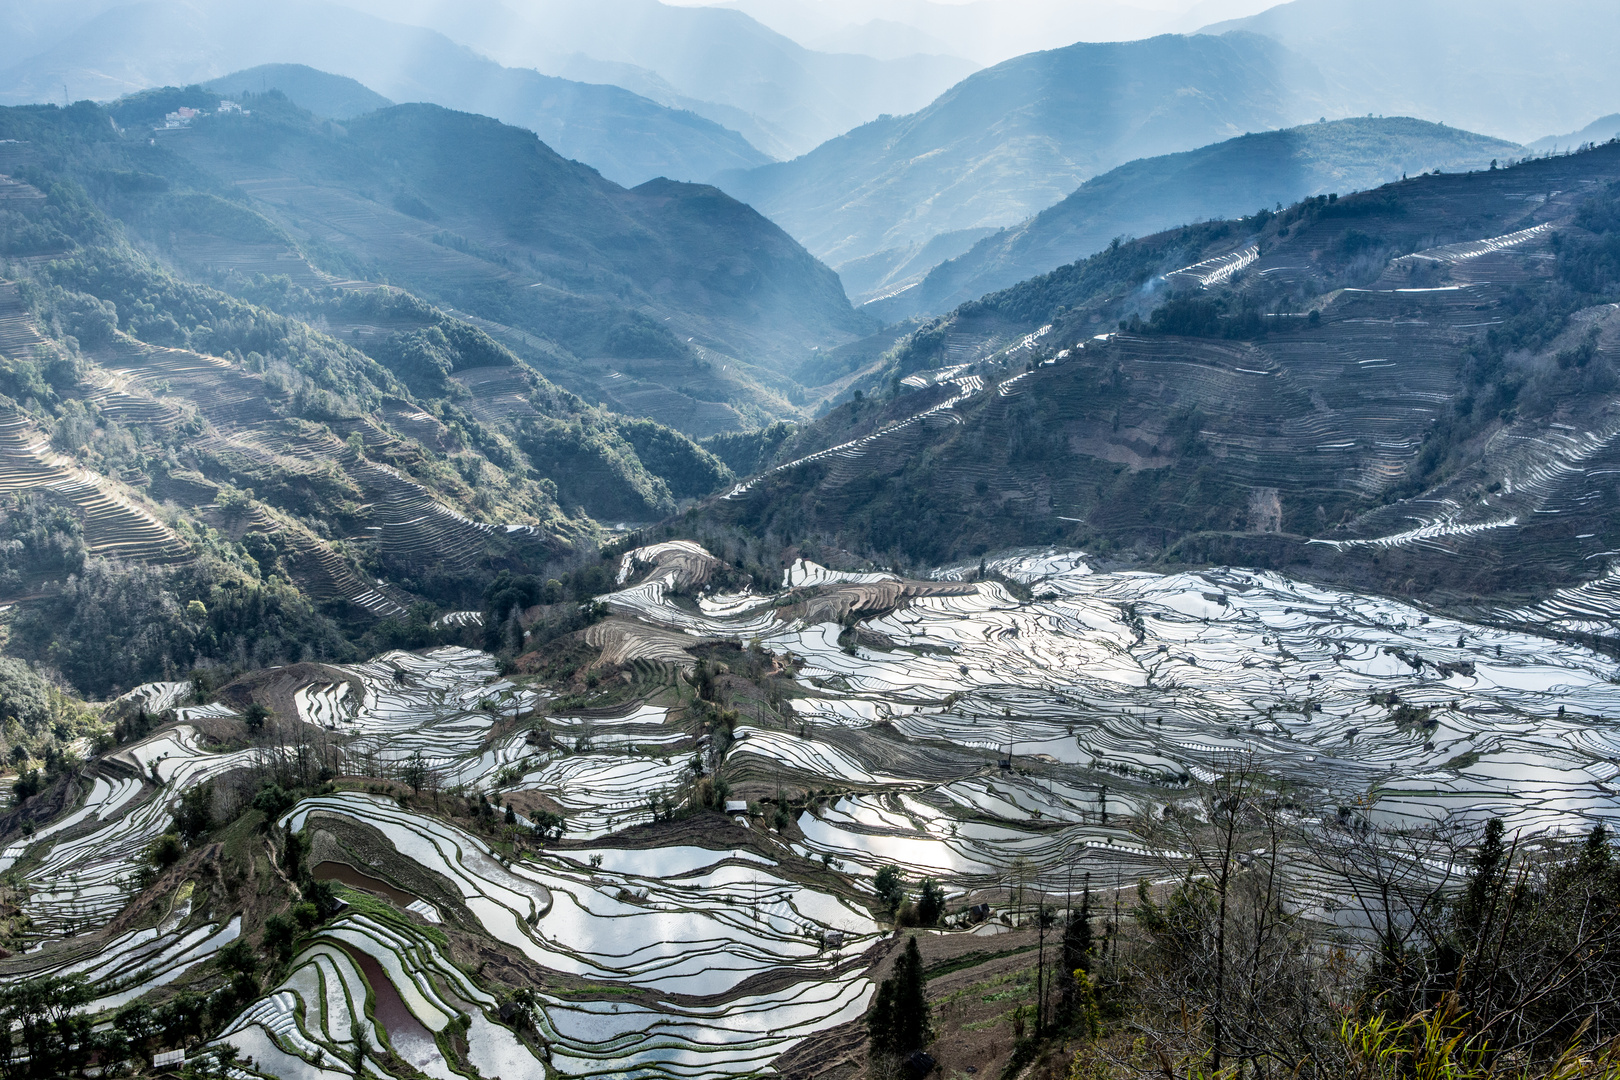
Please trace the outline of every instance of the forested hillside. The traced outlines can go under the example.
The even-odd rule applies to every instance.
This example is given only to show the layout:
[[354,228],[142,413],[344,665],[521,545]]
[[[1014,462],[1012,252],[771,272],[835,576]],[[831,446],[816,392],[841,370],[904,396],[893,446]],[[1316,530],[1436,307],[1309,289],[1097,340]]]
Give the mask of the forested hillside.
[[[44,662],[85,693],[98,696],[199,665],[263,665],[306,657],[348,658],[362,648],[453,639],[462,631],[434,621],[437,610],[481,609],[483,590],[499,568],[561,573],[594,551],[599,522],[655,520],[727,481],[727,467],[675,430],[602,409],[557,386],[480,328],[394,285],[318,271],[284,227],[153,138],[147,117],[172,102],[142,98],[116,106],[0,111],[0,168],[6,175],[0,221],[0,469],[0,586],[7,600],[25,600],[10,628],[9,651]],[[319,259],[338,266],[349,256],[330,243],[310,242]],[[583,169],[600,201],[616,189]],[[565,171],[579,167],[539,155]]]

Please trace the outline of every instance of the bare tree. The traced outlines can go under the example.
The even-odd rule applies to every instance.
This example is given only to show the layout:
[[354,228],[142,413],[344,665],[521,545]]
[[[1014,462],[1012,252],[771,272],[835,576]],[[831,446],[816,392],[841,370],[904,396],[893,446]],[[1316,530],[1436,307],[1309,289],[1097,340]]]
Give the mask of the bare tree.
[[1174,876],[1174,884],[1156,894],[1145,882],[1139,885],[1135,922],[1142,933],[1141,954],[1135,958],[1145,1010],[1141,1021],[1161,1051],[1190,1058],[1218,1074],[1224,1067],[1244,1076],[1304,1076],[1334,1055],[1335,1029],[1330,1011],[1323,1007],[1335,994],[1316,925],[1302,917],[1289,871],[1291,853],[1298,845],[1299,824],[1287,801],[1247,754],[1232,758],[1192,804],[1173,807],[1144,830]]

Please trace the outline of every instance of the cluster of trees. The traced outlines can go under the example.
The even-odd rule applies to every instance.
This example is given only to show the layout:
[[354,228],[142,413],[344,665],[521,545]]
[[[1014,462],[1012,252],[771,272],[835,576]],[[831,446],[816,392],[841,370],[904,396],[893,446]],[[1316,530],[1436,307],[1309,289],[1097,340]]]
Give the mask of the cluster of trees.
[[[1316,820],[1242,762],[1201,793],[1196,807],[1173,808],[1143,831],[1155,847],[1189,854],[1175,885],[1159,890],[1143,884],[1094,984],[1106,1007],[1123,1013],[1151,1051],[1182,1067],[1241,1077],[1384,1077],[1389,1056],[1404,1057],[1416,1076],[1446,1063],[1456,1077],[1586,1075],[1554,1068],[1611,1045],[1620,1032],[1620,854],[1601,825],[1576,844],[1553,837],[1508,837],[1500,819],[1477,826],[1399,828],[1375,824],[1368,807],[1347,806]],[[1374,1045],[1383,1046],[1384,1064],[1368,1059]]]
[[910,1055],[923,1049],[933,1038],[931,1010],[926,998],[923,966],[915,935],[911,936],[894,966],[893,972],[880,983],[866,1018],[869,1056],[877,1074],[890,1074]]
[[211,287],[184,282],[145,262],[126,249],[108,245],[51,264],[42,272],[45,288],[35,287],[30,296],[42,316],[74,325],[74,308],[93,304],[100,318],[90,321],[106,337],[116,328],[153,344],[193,349],[215,355],[242,357],[256,353],[265,363],[281,365],[303,382],[336,398],[347,416],[377,410],[386,395],[401,393],[402,385],[384,366],[348,345],[312,330],[306,323],[241,301]]
[[225,560],[206,553],[174,568],[128,565],[91,557],[56,593],[18,610],[9,647],[17,654],[50,664],[85,694],[103,698],[143,682],[173,677],[201,666],[263,667],[306,659],[346,661],[355,657],[355,646],[291,584],[253,579]]
[[89,723],[86,712],[46,678],[25,663],[8,657],[0,657],[0,728],[9,764],[15,765],[28,760],[31,751],[43,751],[42,743],[63,743],[76,736]]
[[50,787],[59,777],[78,766],[78,755],[68,744],[82,733],[95,729],[93,714],[25,663],[0,656],[0,763],[0,770],[9,767],[17,772],[9,797],[17,806]]
[[[219,1027],[258,994],[258,956],[241,938],[221,950],[218,965],[232,977],[225,987],[208,996],[184,990],[156,1008],[139,1002],[120,1009],[109,1028],[96,1031],[90,1014],[80,1011],[95,996],[83,976],[47,976],[13,980],[0,985],[0,1078],[28,1080],[90,1075],[93,1067],[103,1076],[146,1069],[153,1053],[165,1047],[182,1046]],[[238,1057],[231,1047],[216,1047],[188,1062],[187,1077],[225,1078]]]
[[892,864],[879,868],[874,880],[875,890],[884,908],[897,925],[930,927],[936,925],[945,912],[945,892],[936,878],[925,877],[918,884],[915,898],[911,896],[900,869]]
[[39,344],[26,354],[0,355],[0,405],[19,405],[38,416],[48,416],[63,405],[65,396],[75,387],[84,368],[82,357],[65,343],[63,347]]
[[[600,558],[585,561],[574,569],[551,578],[500,571],[486,587],[483,596],[483,646],[488,652],[514,654],[538,648],[602,619],[607,612],[592,599],[614,588],[614,564],[622,544],[602,549]],[[520,622],[521,614],[537,606],[542,609],[526,629]]]
[[[1404,827],[1376,824],[1369,806],[1346,806],[1317,817],[1240,759],[1196,796],[1137,826],[1150,849],[1179,853],[1166,867],[1169,884],[1138,883],[1133,901],[1119,890],[1101,913],[1088,886],[1067,910],[1034,904],[1039,935],[1032,1031],[1020,1010],[1007,1077],[1066,1045],[1076,1048],[1071,1076],[1077,1078],[1155,1075],[1233,1080],[1402,1080],[1429,1076],[1466,1080],[1610,1079],[1620,1067],[1620,848],[1601,824],[1580,837],[1510,835],[1501,821]],[[886,1074],[931,1039],[921,965],[912,941],[881,988],[866,1019],[875,1071]],[[896,912],[906,895],[897,870],[884,867],[875,883],[885,907]],[[1013,904],[1027,906],[1028,890],[1015,884]]]
[[1236,306],[1221,298],[1205,298],[1197,296],[1176,297],[1153,309],[1145,322],[1137,314],[1119,323],[1119,329],[1135,334],[1170,335],[1251,340],[1279,330],[1297,329],[1315,324],[1320,316],[1303,320],[1265,315],[1255,298]]
[[784,421],[779,421],[767,426],[750,431],[720,433],[703,440],[702,447],[723,462],[735,475],[745,477],[757,474],[776,462],[780,452],[797,430],[795,426]]

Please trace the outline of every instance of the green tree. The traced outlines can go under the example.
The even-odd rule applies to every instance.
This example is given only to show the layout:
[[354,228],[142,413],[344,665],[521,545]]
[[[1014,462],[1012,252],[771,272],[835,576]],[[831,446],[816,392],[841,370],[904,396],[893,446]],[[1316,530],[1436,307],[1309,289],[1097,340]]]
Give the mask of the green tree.
[[563,835],[566,829],[566,821],[561,815],[545,810],[536,810],[531,815],[531,828],[538,839],[559,838]]
[[880,984],[868,1017],[869,1052],[874,1059],[902,1057],[927,1045],[933,1037],[930,1009],[926,997],[924,972],[916,937],[912,936],[897,961],[893,973]]
[[160,869],[166,869],[178,862],[184,852],[179,836],[175,833],[169,832],[158,837],[148,848],[148,857],[152,864]]
[[209,832],[213,824],[212,812],[214,792],[213,783],[205,783],[193,787],[184,793],[174,813],[174,831],[188,844],[193,844]]
[[411,757],[403,768],[401,774],[401,779],[412,789],[413,793],[419,794],[428,781],[428,768],[421,754],[417,752]]
[[126,1006],[117,1013],[114,1020],[114,1027],[125,1039],[128,1052],[137,1057],[142,1057],[150,1051],[160,1033],[160,1028],[151,1008],[143,1002],[137,1002]]
[[302,874],[302,859],[305,847],[305,840],[301,835],[293,831],[290,825],[286,828],[281,860],[283,870],[290,879],[298,881]]
[[87,1063],[91,1047],[92,1024],[90,1017],[75,1011],[90,1001],[91,991],[81,977],[40,976],[0,983],[0,1061],[0,1074],[9,1077],[53,1077],[81,1073]]
[[264,813],[269,822],[273,822],[288,810],[296,802],[296,796],[273,783],[267,783],[255,796],[252,804],[254,808]]
[[923,926],[935,926],[945,909],[945,892],[937,880],[931,877],[920,882],[918,898],[916,904],[916,913],[919,924]]
[[221,967],[228,972],[252,975],[258,971],[259,960],[257,955],[245,939],[237,938],[222,948],[216,956]]
[[898,867],[893,865],[886,865],[878,870],[874,882],[875,889],[891,918],[905,900],[905,891],[903,878]]
[[285,962],[291,958],[293,945],[296,935],[296,927],[293,921],[285,915],[277,913],[269,916],[265,919],[263,941],[265,947],[274,952],[280,961]]
[[[1094,941],[1091,923],[1091,900],[1089,888],[1085,888],[1079,911],[1073,911],[1065,928],[1063,943],[1060,985],[1060,1016],[1066,1021],[1085,1018],[1079,1016],[1084,1006],[1084,995],[1090,992],[1089,973],[1091,969]],[[1095,1010],[1094,999],[1091,1007]]]

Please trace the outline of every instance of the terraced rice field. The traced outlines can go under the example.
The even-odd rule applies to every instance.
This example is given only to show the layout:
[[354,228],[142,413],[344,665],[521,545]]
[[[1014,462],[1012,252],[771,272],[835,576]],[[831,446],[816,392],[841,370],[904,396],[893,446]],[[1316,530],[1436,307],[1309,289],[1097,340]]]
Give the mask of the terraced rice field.
[[[541,1076],[545,1067],[514,1033],[489,1018],[496,1002],[449,960],[432,938],[420,933],[407,921],[350,914],[325,927],[299,955],[288,978],[234,1020],[219,1039],[253,1058],[253,1074],[290,1079],[354,1076],[355,1055],[386,1046],[415,1069],[439,1080],[458,1080],[434,1036],[445,1032],[458,1017],[466,1017],[469,1058],[484,1077]],[[374,1059],[371,1068],[383,1074]],[[368,990],[374,1004],[367,1008]]]
[[[334,732],[353,755],[393,770],[420,758],[441,786],[539,797],[565,814],[570,844],[512,857],[450,821],[356,789],[303,799],[279,823],[314,835],[331,872],[376,896],[307,938],[286,979],[239,1015],[219,1037],[255,1059],[251,1075],[308,1078],[351,1076],[356,1052],[385,1045],[425,1075],[452,1078],[451,1024],[461,1024],[482,1075],[680,1078],[758,1074],[793,1046],[861,1015],[872,993],[866,952],[884,934],[868,908],[804,869],[823,862],[861,890],[883,864],[942,880],[949,892],[1001,895],[1016,878],[1059,888],[1077,871],[1123,882],[1161,874],[1174,853],[1150,850],[1132,827],[1242,757],[1330,804],[1365,797],[1386,821],[1472,820],[1500,813],[1512,829],[1574,829],[1620,818],[1620,688],[1610,659],[1536,636],[1461,623],[1397,603],[1231,568],[1170,576],[1094,572],[1081,552],[1042,549],[1008,555],[987,567],[1028,586],[1028,602],[967,566],[942,567],[925,583],[881,571],[837,572],[801,559],[783,572],[782,593],[713,594],[676,605],[673,588],[702,590],[717,562],[696,544],[659,544],[626,554],[606,625],[668,643],[756,639],[795,665],[791,723],[750,713],[717,767],[741,789],[831,790],[781,835],[741,817],[657,846],[644,831],[650,799],[679,793],[690,778],[690,734],[652,702],[548,716],[538,745],[499,722],[540,712],[542,699],[502,677],[491,656],[462,648],[387,653],[366,664],[324,668],[293,691],[299,717]],[[97,971],[99,1012],[183,976],[240,931],[177,895],[160,923],[112,936],[72,934],[107,922],[128,896],[124,880],[184,789],[251,760],[250,753],[206,754],[184,722],[104,760],[69,814],[0,855],[0,868],[21,867],[31,891],[26,907],[52,945],[27,957],[37,971]],[[528,1020],[549,1051],[545,1063],[501,1018],[495,997],[448,954],[443,931],[472,926],[528,970],[543,973]],[[166,682],[131,692],[149,708],[201,720],[219,707],[183,705],[186,685]],[[876,648],[839,639],[852,613]],[[363,834],[370,854],[341,854]]]
[[[19,873],[28,895],[21,908],[31,918],[31,932],[41,941],[66,937],[103,925],[123,908],[136,890],[134,878],[149,845],[169,827],[173,808],[187,789],[256,760],[257,751],[211,754],[200,747],[196,729],[182,723],[99,760],[95,772],[86,777],[82,802],[71,813],[0,853],[0,872],[12,868],[28,853],[28,867]],[[154,699],[164,698],[167,686],[150,691]]]
[[48,440],[14,410],[0,410],[0,493],[38,492],[71,505],[83,524],[86,543],[92,554],[161,563],[186,556],[187,546],[129,492],[108,478],[86,471],[50,449]]
[[[192,443],[243,488],[260,483],[336,483],[353,489],[365,532],[397,565],[467,572],[480,559],[497,526],[473,521],[396,468],[353,453],[344,437],[358,432],[368,448],[408,461],[417,451],[369,416],[339,422],[335,431],[282,416],[277,405],[286,395],[269,389],[264,377],[226,359],[184,349],[157,347],[121,336],[97,352],[83,389],[104,420],[125,426],[171,429],[190,413],[203,427]],[[69,505],[83,522],[85,539],[92,554],[125,560],[162,563],[189,557],[190,550],[155,514],[151,503],[173,500],[197,509],[213,506],[220,485],[192,471],[196,483],[171,476],[155,491],[143,491],[80,468],[75,461],[51,450],[46,436],[15,410],[0,411],[0,493],[34,491]],[[272,514],[255,505],[251,527],[276,536],[286,566],[307,594],[319,601],[341,600],[379,618],[403,615],[410,596],[358,572],[357,566],[289,515]],[[0,282],[0,351],[23,353],[45,342],[13,283]],[[513,368],[468,372],[469,385],[526,404],[527,385]],[[444,428],[420,410],[395,411],[403,430],[424,434],[430,445],[440,443]],[[507,526],[507,533],[535,533],[530,526]]]
[[[1620,693],[1612,661],[1573,646],[1444,619],[1396,602],[1303,585],[1269,573],[1229,570],[1169,576],[1092,573],[1078,554],[1045,550],[1003,560],[991,566],[1033,587],[1036,600],[1022,604],[997,583],[982,582],[949,595],[912,595],[862,624],[894,647],[845,651],[839,622],[794,617],[815,603],[778,609],[762,597],[704,598],[697,613],[664,602],[660,591],[637,586],[607,598],[640,622],[713,638],[751,639],[796,656],[806,694],[792,704],[812,732],[744,727],[728,758],[739,774],[851,792],[828,809],[801,817],[802,852],[870,872],[890,861],[970,887],[1004,882],[1015,858],[1057,874],[1078,858],[1133,873],[1152,862],[1122,827],[1133,814],[1156,812],[1188,783],[1243,755],[1330,800],[1370,795],[1385,818],[1410,822],[1501,813],[1513,829],[1571,829],[1620,816],[1611,788],[1620,770]],[[784,585],[848,590],[847,578],[801,562],[786,572]],[[944,568],[937,577],[960,580],[972,568]]]
[[[782,877],[772,861],[745,849],[725,850],[687,846],[644,850],[578,849],[505,864],[482,842],[457,828],[376,797],[349,793],[304,801],[286,820],[294,829],[346,818],[375,828],[404,859],[453,883],[466,907],[489,935],[546,969],[593,981],[656,990],[660,996],[636,1005],[617,997],[539,995],[535,1021],[551,1045],[553,1065],[566,1075],[687,1076],[753,1072],[807,1035],[860,1015],[871,991],[857,958],[880,932],[865,910]],[[240,1017],[225,1038],[244,1049],[275,1043],[279,1052],[313,1062],[317,1053],[341,1054],[359,1017],[351,1007],[326,1009],[328,1034],[313,1038],[316,974],[330,996],[342,975],[331,970],[341,958],[316,944],[288,985]],[[428,992],[443,964],[431,948],[398,927],[344,919],[324,933],[377,959],[419,1025],[439,1031],[454,1013]],[[746,984],[768,975],[775,991],[748,993]],[[416,1066],[436,1076],[431,1048],[425,1046]],[[461,1012],[478,999],[475,991],[462,990]],[[843,936],[837,948],[821,944],[829,930]],[[297,1029],[312,1035],[302,1043],[295,1036]]]

